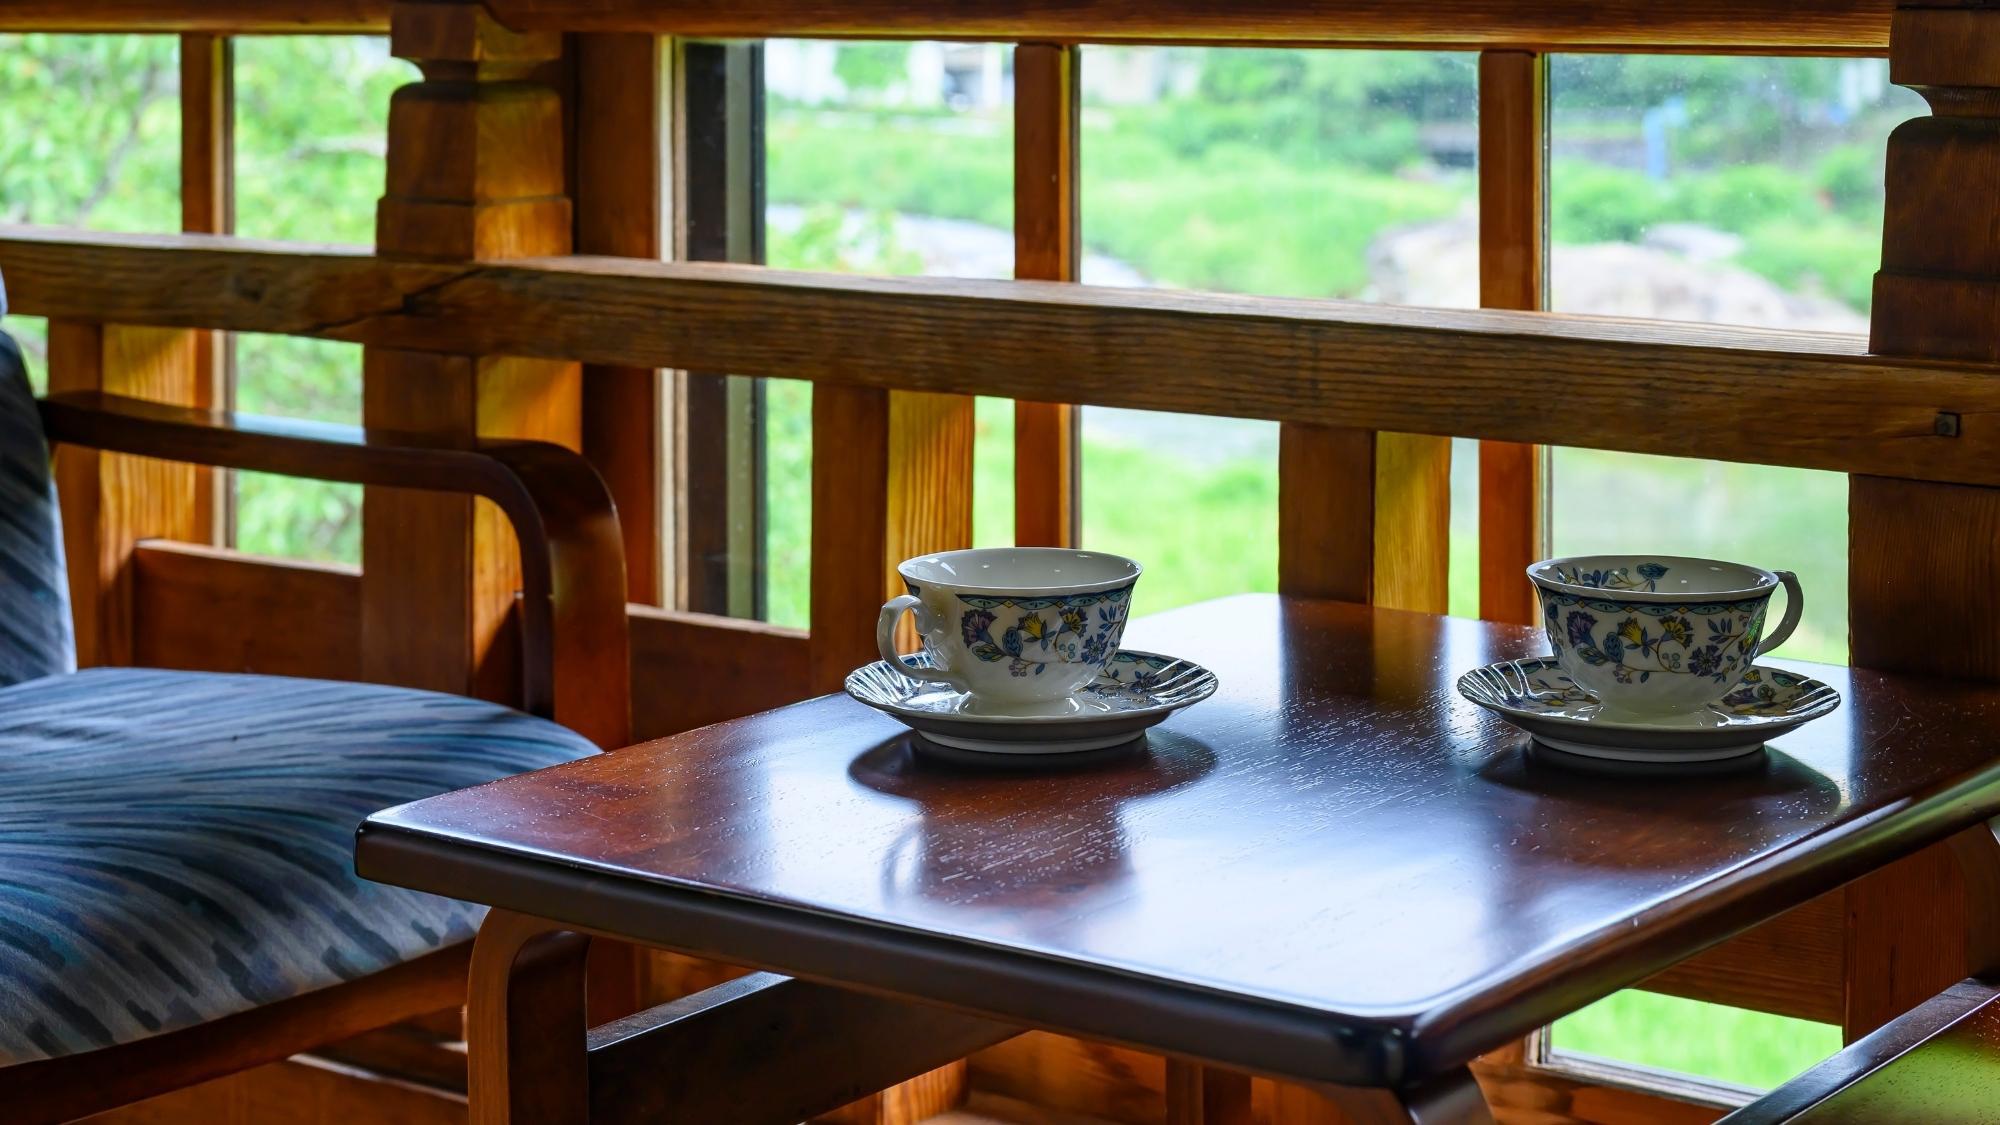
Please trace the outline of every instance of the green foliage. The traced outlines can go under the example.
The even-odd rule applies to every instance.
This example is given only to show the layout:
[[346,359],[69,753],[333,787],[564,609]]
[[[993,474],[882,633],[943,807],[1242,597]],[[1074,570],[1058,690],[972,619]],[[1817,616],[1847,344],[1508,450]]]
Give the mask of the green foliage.
[[845,208],[959,218],[1004,228],[1012,224],[1012,153],[1009,132],[983,120],[773,108],[767,123],[766,183],[769,202],[807,205],[830,204]]
[[835,73],[851,93],[875,93],[883,91],[906,78],[910,45],[906,42],[859,42],[842,44],[836,56]]
[[1606,1057],[1761,1089],[1775,1087],[1841,1049],[1839,1027],[1635,990],[1621,991],[1554,1024],[1553,1045],[1557,1050]]
[[772,230],[767,233],[767,262],[775,267],[811,271],[911,275],[923,272],[922,257],[897,242],[894,211],[878,210],[851,216],[838,205],[827,203],[810,206],[795,229]]
[[120,230],[173,230],[179,226],[177,64],[176,41],[172,36],[0,35],[0,100],[5,122],[0,139],[0,221],[83,226]]
[[1804,220],[1786,218],[1764,223],[1748,231],[1744,250],[1737,258],[1738,264],[1792,291],[1824,293],[1859,311],[1870,308],[1874,271],[1881,250],[1879,198],[1873,221],[1857,223],[1830,216]]

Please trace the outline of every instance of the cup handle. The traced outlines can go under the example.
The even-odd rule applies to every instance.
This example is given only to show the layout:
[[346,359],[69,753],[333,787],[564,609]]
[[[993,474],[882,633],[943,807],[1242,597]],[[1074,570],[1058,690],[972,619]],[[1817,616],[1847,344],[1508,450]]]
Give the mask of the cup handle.
[[1801,587],[1795,574],[1788,571],[1775,571],[1787,595],[1786,610],[1777,628],[1765,636],[1752,660],[1759,658],[1783,644],[1792,634],[1799,623],[1803,610],[1803,596]]
[[883,606],[878,619],[878,647],[882,660],[892,669],[912,679],[945,684],[959,690],[965,690],[960,681],[943,670],[929,667],[914,667],[904,662],[895,647],[895,632],[899,619],[905,610],[912,612],[920,633],[929,633],[934,627],[934,617],[917,596],[905,594],[891,599]]

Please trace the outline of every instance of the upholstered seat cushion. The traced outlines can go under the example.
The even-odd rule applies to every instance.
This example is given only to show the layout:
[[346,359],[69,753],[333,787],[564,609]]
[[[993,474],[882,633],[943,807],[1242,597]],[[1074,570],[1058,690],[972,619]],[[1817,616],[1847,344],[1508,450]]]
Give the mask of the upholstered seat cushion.
[[352,872],[353,831],[366,815],[384,807],[595,753],[593,745],[564,728],[486,702],[377,685],[141,669],[98,669],[22,682],[0,690],[0,1066],[138,1040],[357,978],[471,937],[483,908],[359,880]]

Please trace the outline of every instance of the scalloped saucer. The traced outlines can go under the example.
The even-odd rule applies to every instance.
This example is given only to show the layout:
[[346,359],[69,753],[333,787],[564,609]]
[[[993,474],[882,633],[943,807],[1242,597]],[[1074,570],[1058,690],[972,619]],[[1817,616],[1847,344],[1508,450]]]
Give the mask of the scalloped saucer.
[[1498,714],[1545,746],[1579,756],[1629,762],[1712,762],[1746,755],[1761,749],[1765,743],[1838,708],[1840,693],[1823,682],[1765,665],[1755,665],[1736,690],[1701,711],[1660,719],[1599,718],[1599,702],[1564,673],[1551,656],[1497,663],[1469,671],[1456,682],[1460,694],[1473,703]]
[[[847,693],[860,702],[895,717],[932,742],[955,749],[1000,754],[1060,754],[1102,749],[1130,742],[1174,712],[1210,697],[1219,686],[1215,675],[1194,662],[1146,652],[1122,650],[1113,656],[1099,676],[1053,708],[1044,707],[1028,714],[978,712],[972,708],[970,697],[942,685],[913,680],[879,660],[856,670],[844,681]],[[903,658],[916,666],[928,659],[922,654]]]

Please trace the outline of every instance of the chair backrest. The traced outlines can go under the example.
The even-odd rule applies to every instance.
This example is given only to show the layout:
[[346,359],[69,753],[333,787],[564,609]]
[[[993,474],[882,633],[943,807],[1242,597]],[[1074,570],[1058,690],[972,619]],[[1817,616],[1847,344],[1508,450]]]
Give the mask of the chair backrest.
[[[0,686],[75,670],[75,649],[60,526],[49,452],[21,350],[14,338],[0,330]],[[0,282],[0,318],[6,309],[4,282]]]

